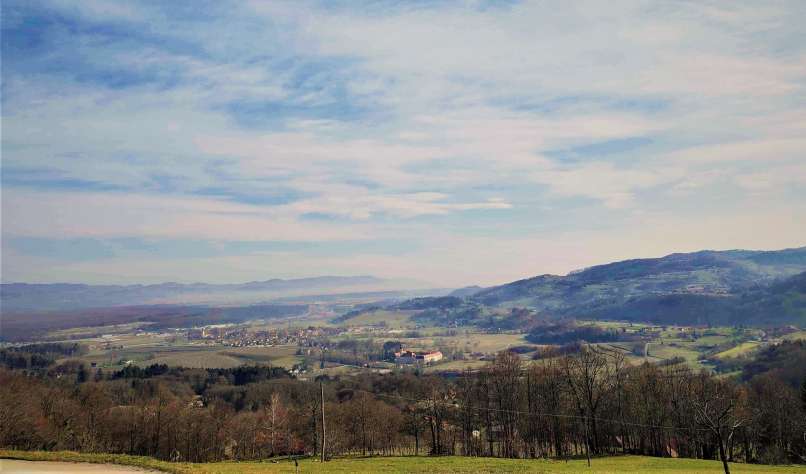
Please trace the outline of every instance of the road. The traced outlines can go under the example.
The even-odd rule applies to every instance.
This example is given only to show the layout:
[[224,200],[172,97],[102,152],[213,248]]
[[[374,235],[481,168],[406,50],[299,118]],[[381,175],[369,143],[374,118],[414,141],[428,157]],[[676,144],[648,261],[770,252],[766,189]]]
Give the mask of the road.
[[26,461],[18,460],[0,459],[0,472],[4,474],[46,474],[65,473],[98,474],[106,473],[113,474],[157,473],[160,471],[151,471],[130,467],[108,464],[75,463],[65,462],[37,461]]

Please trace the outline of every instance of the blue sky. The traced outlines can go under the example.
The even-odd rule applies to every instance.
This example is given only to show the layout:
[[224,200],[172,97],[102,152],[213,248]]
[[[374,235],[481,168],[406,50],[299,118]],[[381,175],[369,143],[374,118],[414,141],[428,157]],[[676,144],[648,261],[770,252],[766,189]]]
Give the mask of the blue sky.
[[192,2],[6,1],[2,5],[2,281],[120,283],[172,281],[226,282],[333,274],[416,278],[439,285],[492,284],[544,273],[557,273],[612,260],[710,248],[779,248],[806,245],[806,31],[804,2],[464,2]]

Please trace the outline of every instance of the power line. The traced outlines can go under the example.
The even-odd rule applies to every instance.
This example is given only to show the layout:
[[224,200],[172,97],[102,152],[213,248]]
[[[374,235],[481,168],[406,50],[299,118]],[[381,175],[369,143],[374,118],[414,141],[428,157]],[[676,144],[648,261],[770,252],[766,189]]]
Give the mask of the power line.
[[[479,411],[486,411],[519,414],[530,416],[563,418],[566,419],[591,420],[615,423],[630,426],[660,429],[691,431],[708,431],[705,429],[692,428],[661,425],[656,425],[640,423],[582,415],[560,414],[553,413],[531,412],[519,410],[500,409],[494,408],[469,406],[464,408]],[[421,399],[409,398],[394,394],[377,394],[366,390],[358,389],[352,389],[358,391],[373,395],[377,397],[393,398],[416,402],[435,403],[430,399]]]

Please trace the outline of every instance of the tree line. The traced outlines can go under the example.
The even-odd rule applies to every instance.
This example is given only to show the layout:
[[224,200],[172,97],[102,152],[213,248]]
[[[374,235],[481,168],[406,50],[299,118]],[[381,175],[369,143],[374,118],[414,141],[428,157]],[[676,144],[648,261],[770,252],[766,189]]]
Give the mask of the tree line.
[[314,455],[322,450],[322,408],[326,415],[326,455],[452,455],[518,458],[598,456],[620,454],[686,457],[750,463],[806,463],[806,383],[802,376],[797,386],[786,382],[772,371],[759,374],[746,382],[711,375],[682,365],[627,364],[621,354],[586,345],[579,352],[525,362],[515,352],[503,351],[485,368],[450,378],[405,372],[300,381],[281,368],[243,367],[236,369],[126,368],[116,372],[89,371],[78,363],[64,364],[43,370],[0,368],[0,446],[16,449],[72,450],[154,456],[164,460],[202,462],[230,459],[247,460],[286,455]]

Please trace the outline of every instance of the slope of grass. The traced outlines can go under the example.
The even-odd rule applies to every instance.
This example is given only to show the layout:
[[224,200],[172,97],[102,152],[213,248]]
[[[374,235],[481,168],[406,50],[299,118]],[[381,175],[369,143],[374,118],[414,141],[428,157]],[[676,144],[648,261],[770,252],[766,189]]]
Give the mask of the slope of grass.
[[[546,460],[521,460],[489,458],[455,457],[418,457],[403,457],[342,458],[329,461],[323,465],[314,459],[299,459],[299,472],[325,472],[344,473],[351,472],[439,473],[512,472],[526,472],[565,473],[580,472],[605,473],[625,472],[658,473],[722,473],[722,464],[717,461],[626,456],[594,458],[590,470],[583,459],[566,461]],[[230,474],[295,473],[294,463],[287,459],[271,460],[259,462],[224,462],[199,464],[187,463],[170,463],[147,457],[99,454],[83,454],[71,452],[31,452],[0,450],[0,458],[46,461],[64,461],[120,464],[175,473]],[[806,466],[778,466],[743,464],[731,464],[731,472],[742,473],[806,473]]]
[[758,342],[744,342],[732,348],[721,352],[714,355],[714,357],[721,359],[737,357],[744,355],[758,348]]
[[686,362],[692,366],[697,366],[697,360],[701,352],[699,352],[686,342],[679,342],[675,341],[662,344],[655,342],[651,342],[649,346],[649,352],[650,356],[662,359],[671,359],[675,357],[681,357],[686,360]]

